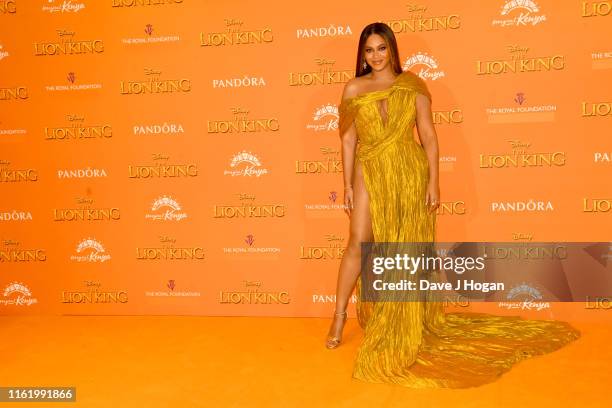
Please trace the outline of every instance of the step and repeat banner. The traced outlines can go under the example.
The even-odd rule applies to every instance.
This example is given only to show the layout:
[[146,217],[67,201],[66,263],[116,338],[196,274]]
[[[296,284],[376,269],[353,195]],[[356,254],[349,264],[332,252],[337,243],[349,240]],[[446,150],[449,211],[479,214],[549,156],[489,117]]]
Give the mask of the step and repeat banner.
[[348,239],[348,218],[342,210],[342,167],[338,129],[338,106],[344,84],[354,76],[359,33],[371,21],[385,22],[396,32],[402,65],[425,80],[433,96],[433,114],[440,146],[441,206],[438,211],[438,241],[610,241],[612,145],[611,139],[612,1],[501,0],[474,1],[389,1],[372,6],[371,1],[329,1],[63,0],[0,0],[0,314],[150,314],[328,316],[333,307],[337,270]]

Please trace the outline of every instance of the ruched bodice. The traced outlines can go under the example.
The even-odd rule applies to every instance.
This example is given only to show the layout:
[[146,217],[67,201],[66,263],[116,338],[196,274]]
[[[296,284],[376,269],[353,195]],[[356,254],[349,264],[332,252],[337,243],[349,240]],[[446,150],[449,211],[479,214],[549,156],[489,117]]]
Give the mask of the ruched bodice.
[[[387,89],[369,92],[342,101],[339,108],[340,114],[339,128],[341,135],[354,122],[356,127],[359,144],[358,156],[365,161],[390,144],[400,142],[414,142],[412,131],[416,118],[416,95],[420,93],[432,98],[423,80],[408,70],[397,76],[391,86]],[[386,101],[386,115],[381,115],[381,104],[382,100]]]

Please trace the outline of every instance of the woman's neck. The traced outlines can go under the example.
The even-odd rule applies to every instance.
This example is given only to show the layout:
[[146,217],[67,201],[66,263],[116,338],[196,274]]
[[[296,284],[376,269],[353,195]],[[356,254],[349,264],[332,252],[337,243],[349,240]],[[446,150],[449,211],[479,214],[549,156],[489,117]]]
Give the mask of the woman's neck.
[[377,72],[371,71],[371,76],[370,78],[374,81],[380,81],[385,82],[391,80],[392,80],[398,75],[396,74],[395,74],[391,68],[388,68],[381,72],[375,73]]

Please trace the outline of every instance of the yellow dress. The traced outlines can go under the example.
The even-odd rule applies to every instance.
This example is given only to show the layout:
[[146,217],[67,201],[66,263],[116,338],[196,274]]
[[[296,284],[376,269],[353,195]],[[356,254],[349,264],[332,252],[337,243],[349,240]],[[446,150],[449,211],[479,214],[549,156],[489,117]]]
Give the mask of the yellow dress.
[[[395,302],[389,301],[367,302],[361,299],[361,275],[357,282],[357,312],[359,324],[364,329],[364,337],[354,366],[353,377],[364,381],[382,383],[394,383],[416,388],[446,387],[457,388],[476,386],[493,381],[518,361],[532,356],[551,352],[580,337],[580,332],[565,322],[542,320],[527,320],[513,316],[498,316],[480,313],[446,313],[440,302]],[[397,76],[388,89],[370,92],[342,101],[339,108],[340,136],[355,122],[358,138],[355,165],[361,164],[370,202],[370,211],[375,242],[433,242],[435,238],[435,214],[428,213],[425,203],[425,194],[428,178],[428,162],[425,150],[414,140],[413,133],[416,117],[416,97],[418,93],[431,97],[423,80],[408,70]],[[387,99],[386,120],[382,116],[380,102]]]

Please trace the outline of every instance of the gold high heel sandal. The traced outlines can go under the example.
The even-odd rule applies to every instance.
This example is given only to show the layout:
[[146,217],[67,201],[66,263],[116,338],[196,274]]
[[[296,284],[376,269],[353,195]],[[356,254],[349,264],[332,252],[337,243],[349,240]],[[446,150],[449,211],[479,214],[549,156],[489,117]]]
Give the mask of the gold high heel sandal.
[[[333,349],[337,348],[340,344],[342,339],[342,336],[336,337],[338,336],[330,336],[328,335],[326,343],[326,347],[329,349]],[[345,312],[335,313],[335,316],[344,316],[343,321],[343,327],[346,322],[347,316],[347,311],[343,311]]]

